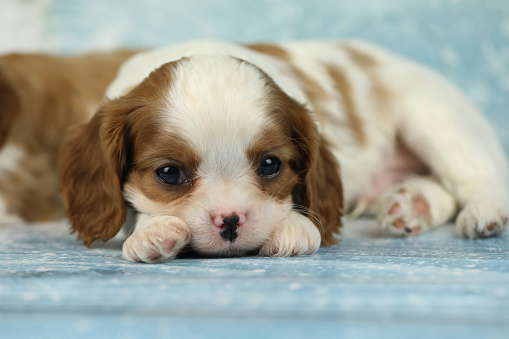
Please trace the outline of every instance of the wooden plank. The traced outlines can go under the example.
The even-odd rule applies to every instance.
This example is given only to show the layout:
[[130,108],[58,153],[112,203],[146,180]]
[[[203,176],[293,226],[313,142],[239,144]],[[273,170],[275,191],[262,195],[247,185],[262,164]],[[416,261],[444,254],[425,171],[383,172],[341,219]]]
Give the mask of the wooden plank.
[[[499,238],[472,241],[455,236],[453,224],[419,237],[405,239],[391,238],[383,234],[372,220],[360,220],[347,225],[343,242],[336,246],[322,249],[315,255],[287,258],[264,258],[180,259],[160,264],[138,264],[127,262],[121,256],[119,239],[87,249],[69,235],[65,223],[11,226],[0,228],[0,337],[47,332],[57,337],[68,337],[70,333],[109,333],[163,333],[175,331],[189,334],[223,334],[229,331],[248,331],[255,337],[268,333],[279,333],[284,336],[284,327],[295,337],[309,337],[305,333],[321,333],[321,328],[348,333],[370,334],[380,330],[392,337],[404,336],[406,328],[422,329],[419,334],[461,332],[463,337],[472,337],[477,333],[490,333],[489,337],[505,334],[509,328],[509,246],[507,233]],[[28,322],[33,325],[24,329],[22,325]]]

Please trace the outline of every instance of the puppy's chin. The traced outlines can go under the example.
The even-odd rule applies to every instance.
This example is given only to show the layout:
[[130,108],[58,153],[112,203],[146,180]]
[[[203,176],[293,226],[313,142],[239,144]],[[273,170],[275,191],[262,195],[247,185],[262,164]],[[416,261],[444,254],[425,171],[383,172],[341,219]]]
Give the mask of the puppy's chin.
[[266,222],[255,222],[241,226],[236,239],[232,241],[222,238],[219,231],[214,226],[206,225],[190,225],[192,232],[191,241],[189,245],[193,251],[205,256],[212,257],[234,257],[249,256],[258,253],[260,248],[269,240],[272,233],[278,223]]

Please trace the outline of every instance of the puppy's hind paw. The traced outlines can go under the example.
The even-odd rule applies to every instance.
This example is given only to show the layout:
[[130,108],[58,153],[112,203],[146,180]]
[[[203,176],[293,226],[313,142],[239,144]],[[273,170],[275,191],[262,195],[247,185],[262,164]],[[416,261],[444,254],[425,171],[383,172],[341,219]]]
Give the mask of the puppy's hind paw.
[[490,237],[499,235],[507,228],[509,221],[509,202],[503,199],[492,197],[472,201],[465,206],[458,216],[456,222],[456,230],[462,235],[473,239]]
[[187,225],[181,219],[170,216],[154,216],[141,220],[133,233],[125,242],[123,246],[123,257],[127,260],[135,262],[139,262],[152,263],[166,261],[175,257],[178,253],[190,240],[191,233]]
[[422,194],[408,192],[407,190],[402,189],[387,196],[383,204],[382,210],[378,218],[382,227],[388,230],[391,234],[400,236],[417,235],[429,228],[430,221],[431,217],[429,204]]

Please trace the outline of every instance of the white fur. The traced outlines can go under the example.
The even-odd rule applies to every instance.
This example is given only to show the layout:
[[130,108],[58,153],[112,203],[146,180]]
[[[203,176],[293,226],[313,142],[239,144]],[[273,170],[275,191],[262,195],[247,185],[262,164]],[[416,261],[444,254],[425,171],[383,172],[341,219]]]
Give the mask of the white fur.
[[[13,145],[7,144],[0,151],[0,179],[5,177],[5,172],[18,170],[19,162],[24,155],[23,151],[19,148]],[[20,223],[24,221],[18,216],[10,214],[8,213],[6,204],[1,195],[0,198],[0,224],[5,224]]]
[[123,257],[129,261],[150,263],[160,261],[164,261],[174,258],[178,253],[189,241],[191,237],[191,232],[185,223],[178,218],[171,216],[152,216],[140,214],[138,218],[137,223],[132,235],[123,243]]
[[[246,60],[263,70],[288,94],[302,104],[326,113],[325,118],[316,116],[320,130],[333,145],[332,151],[340,164],[346,206],[353,206],[367,194],[378,176],[387,169],[387,159],[396,154],[396,141],[399,137],[410,150],[428,165],[436,180],[402,181],[410,195],[399,194],[396,185],[377,207],[383,224],[390,228],[395,216],[388,216],[387,212],[396,201],[402,205],[404,216],[423,230],[444,222],[455,213],[455,200],[463,210],[457,221],[459,232],[471,237],[486,236],[500,232],[506,227],[509,210],[509,166],[505,155],[493,132],[476,108],[443,78],[427,69],[372,45],[355,41],[341,42],[375,59],[377,65],[370,70],[361,68],[339,42],[317,41],[279,44],[291,57],[291,66],[279,59],[247,49],[240,45],[216,41],[197,41],[154,50],[137,55],[122,66],[118,76],[108,89],[106,95],[110,99],[121,97],[138,84],[154,69],[165,63],[187,57],[176,70],[167,98],[167,110],[160,113],[161,124],[179,132],[199,154],[202,159],[199,170],[202,186],[194,190],[186,203],[176,206],[152,202],[128,182],[125,187],[126,198],[140,211],[154,215],[168,214],[177,217],[187,225],[193,235],[190,243],[205,252],[219,254],[240,254],[265,243],[261,253],[275,255],[311,253],[317,250],[317,231],[309,220],[291,210],[291,200],[281,204],[270,200],[257,190],[246,153],[248,145],[272,123],[267,116],[263,79],[255,67],[233,60],[229,56]],[[247,212],[251,226],[239,228],[239,240],[229,243],[222,241],[210,221],[210,214],[219,209]],[[365,144],[360,143],[349,126],[344,102],[327,70],[328,65],[340,69],[350,84],[355,110],[366,136]],[[306,74],[322,87],[329,96],[313,103],[306,96],[293,72],[295,68]],[[412,207],[414,196],[422,194],[430,205],[430,218],[416,217]],[[391,97],[384,107],[376,100],[373,91],[375,77]]]
[[[172,81],[172,88],[168,95],[168,114],[163,116],[168,130],[177,130],[198,152],[203,161],[199,168],[202,173],[218,173],[219,169],[233,176],[239,175],[241,171],[249,167],[246,151],[261,131],[268,127],[271,123],[266,115],[259,113],[268,111],[266,94],[263,80],[259,71],[249,64],[239,62],[226,56],[192,56],[189,61],[183,61]],[[223,81],[226,77],[230,81]]]
[[289,216],[278,225],[269,239],[264,244],[260,250],[259,254],[263,256],[293,256],[298,255],[311,254],[315,252],[320,248],[321,238],[318,228],[308,218],[296,212],[292,212]]
[[4,172],[9,171],[13,171],[17,170],[19,162],[25,153],[19,148],[13,145],[8,144],[3,146],[3,147],[0,151],[0,178],[2,178]]

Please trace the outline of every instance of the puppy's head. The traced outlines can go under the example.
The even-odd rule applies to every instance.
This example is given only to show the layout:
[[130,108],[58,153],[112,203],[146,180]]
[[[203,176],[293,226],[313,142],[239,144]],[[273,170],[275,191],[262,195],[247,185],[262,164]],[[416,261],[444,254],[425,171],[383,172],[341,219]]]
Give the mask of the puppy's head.
[[216,255],[241,255],[260,247],[293,209],[305,214],[321,229],[323,241],[329,244],[335,242],[331,234],[339,232],[342,198],[337,165],[317,129],[307,109],[284,93],[264,72],[250,63],[227,56],[193,56],[163,65],[125,96],[104,104],[89,123],[72,130],[63,151],[61,167],[61,188],[72,227],[88,246],[96,239],[108,240],[118,232],[124,221],[128,204],[138,211],[153,215],[171,215],[181,218],[192,230],[191,246],[199,252]]

